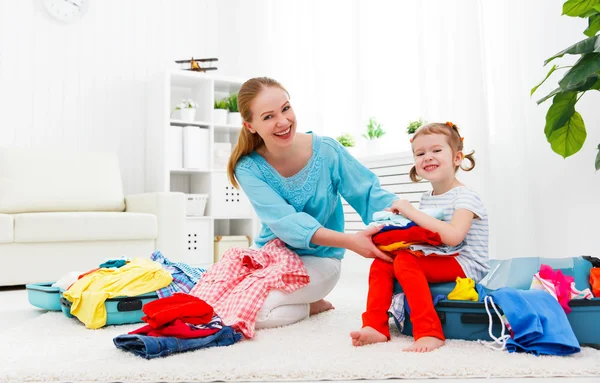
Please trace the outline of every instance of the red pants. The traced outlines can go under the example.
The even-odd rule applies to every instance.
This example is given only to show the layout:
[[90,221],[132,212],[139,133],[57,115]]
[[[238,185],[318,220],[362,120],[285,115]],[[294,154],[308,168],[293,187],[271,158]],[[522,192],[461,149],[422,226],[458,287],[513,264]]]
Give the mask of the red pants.
[[411,311],[410,319],[413,325],[413,335],[416,340],[425,336],[430,336],[445,340],[440,321],[434,307],[432,298],[428,283],[454,282],[458,276],[464,279],[465,275],[457,260],[453,257],[447,256],[435,256],[417,257],[407,252],[398,252],[392,264],[376,258],[371,265],[369,277],[369,288],[366,312],[362,315],[363,327],[370,326],[390,338],[388,313],[393,294],[394,277],[398,280],[404,291]]

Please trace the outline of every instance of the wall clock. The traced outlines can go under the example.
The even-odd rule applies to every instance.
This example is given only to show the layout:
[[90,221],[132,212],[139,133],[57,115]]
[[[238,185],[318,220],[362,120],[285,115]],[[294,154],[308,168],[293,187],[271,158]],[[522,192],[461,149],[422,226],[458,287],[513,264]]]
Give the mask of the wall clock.
[[85,15],[89,7],[90,0],[43,0],[44,7],[51,17],[63,23],[72,23],[78,20]]

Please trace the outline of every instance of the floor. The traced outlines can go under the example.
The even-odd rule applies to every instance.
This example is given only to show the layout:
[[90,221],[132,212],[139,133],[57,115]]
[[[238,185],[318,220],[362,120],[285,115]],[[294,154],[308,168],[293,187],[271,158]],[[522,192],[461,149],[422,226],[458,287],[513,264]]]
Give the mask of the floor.
[[[24,286],[16,287],[0,287],[0,300],[3,304],[0,307],[0,329],[9,329],[24,321],[37,317],[45,312],[30,305],[27,300],[27,292]],[[354,284],[366,284],[369,265],[371,262],[353,254],[348,254],[343,263],[343,274],[347,282],[349,276]],[[599,382],[598,377],[594,378],[574,378],[548,378],[494,379],[493,383],[542,382],[552,381],[552,383],[572,382],[583,383]],[[455,383],[463,382],[474,383],[488,382],[491,380],[485,379],[435,379],[436,383],[446,383],[450,382]],[[348,293],[348,286],[342,290],[337,289],[332,292],[331,297],[332,302],[335,303],[335,297]],[[421,382],[424,380],[398,380],[404,383],[414,382],[415,383]],[[386,383],[391,380],[369,382],[375,382]]]

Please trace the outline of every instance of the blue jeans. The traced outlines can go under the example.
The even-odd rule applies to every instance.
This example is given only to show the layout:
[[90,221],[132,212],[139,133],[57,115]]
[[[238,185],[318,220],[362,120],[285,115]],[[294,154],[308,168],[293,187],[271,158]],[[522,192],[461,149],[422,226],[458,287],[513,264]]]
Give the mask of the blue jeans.
[[236,332],[229,326],[225,326],[218,332],[209,336],[200,338],[186,339],[171,337],[156,337],[140,335],[134,335],[126,334],[117,336],[113,341],[116,347],[126,351],[129,351],[139,356],[149,359],[166,356],[177,353],[212,347],[224,346],[228,346],[233,344],[241,339],[241,334]]

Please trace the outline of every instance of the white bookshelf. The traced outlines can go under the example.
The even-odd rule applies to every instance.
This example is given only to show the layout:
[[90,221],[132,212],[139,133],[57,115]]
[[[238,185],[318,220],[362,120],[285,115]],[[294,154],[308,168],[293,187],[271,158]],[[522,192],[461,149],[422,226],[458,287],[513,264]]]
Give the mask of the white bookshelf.
[[[178,70],[174,70],[157,74],[149,83],[147,94],[148,125],[146,135],[146,152],[145,187],[146,191],[176,191],[188,194],[209,194],[204,216],[186,216],[186,235],[182,240],[186,242],[186,253],[180,256],[164,255],[173,261],[178,261],[201,267],[211,267],[214,257],[214,236],[243,235],[254,238],[258,229],[258,221],[247,198],[241,190],[234,189],[228,182],[225,168],[216,166],[214,159],[214,143],[236,143],[242,127],[229,124],[214,124],[212,117],[214,101],[239,90],[244,80],[209,74]],[[193,145],[193,149],[208,157],[203,166],[198,168],[187,168],[184,161],[173,166],[173,143],[171,134],[179,129],[205,129],[201,132],[206,139]],[[180,101],[188,98],[193,100],[198,104],[195,120],[191,122],[180,120],[178,112],[172,112]]]

